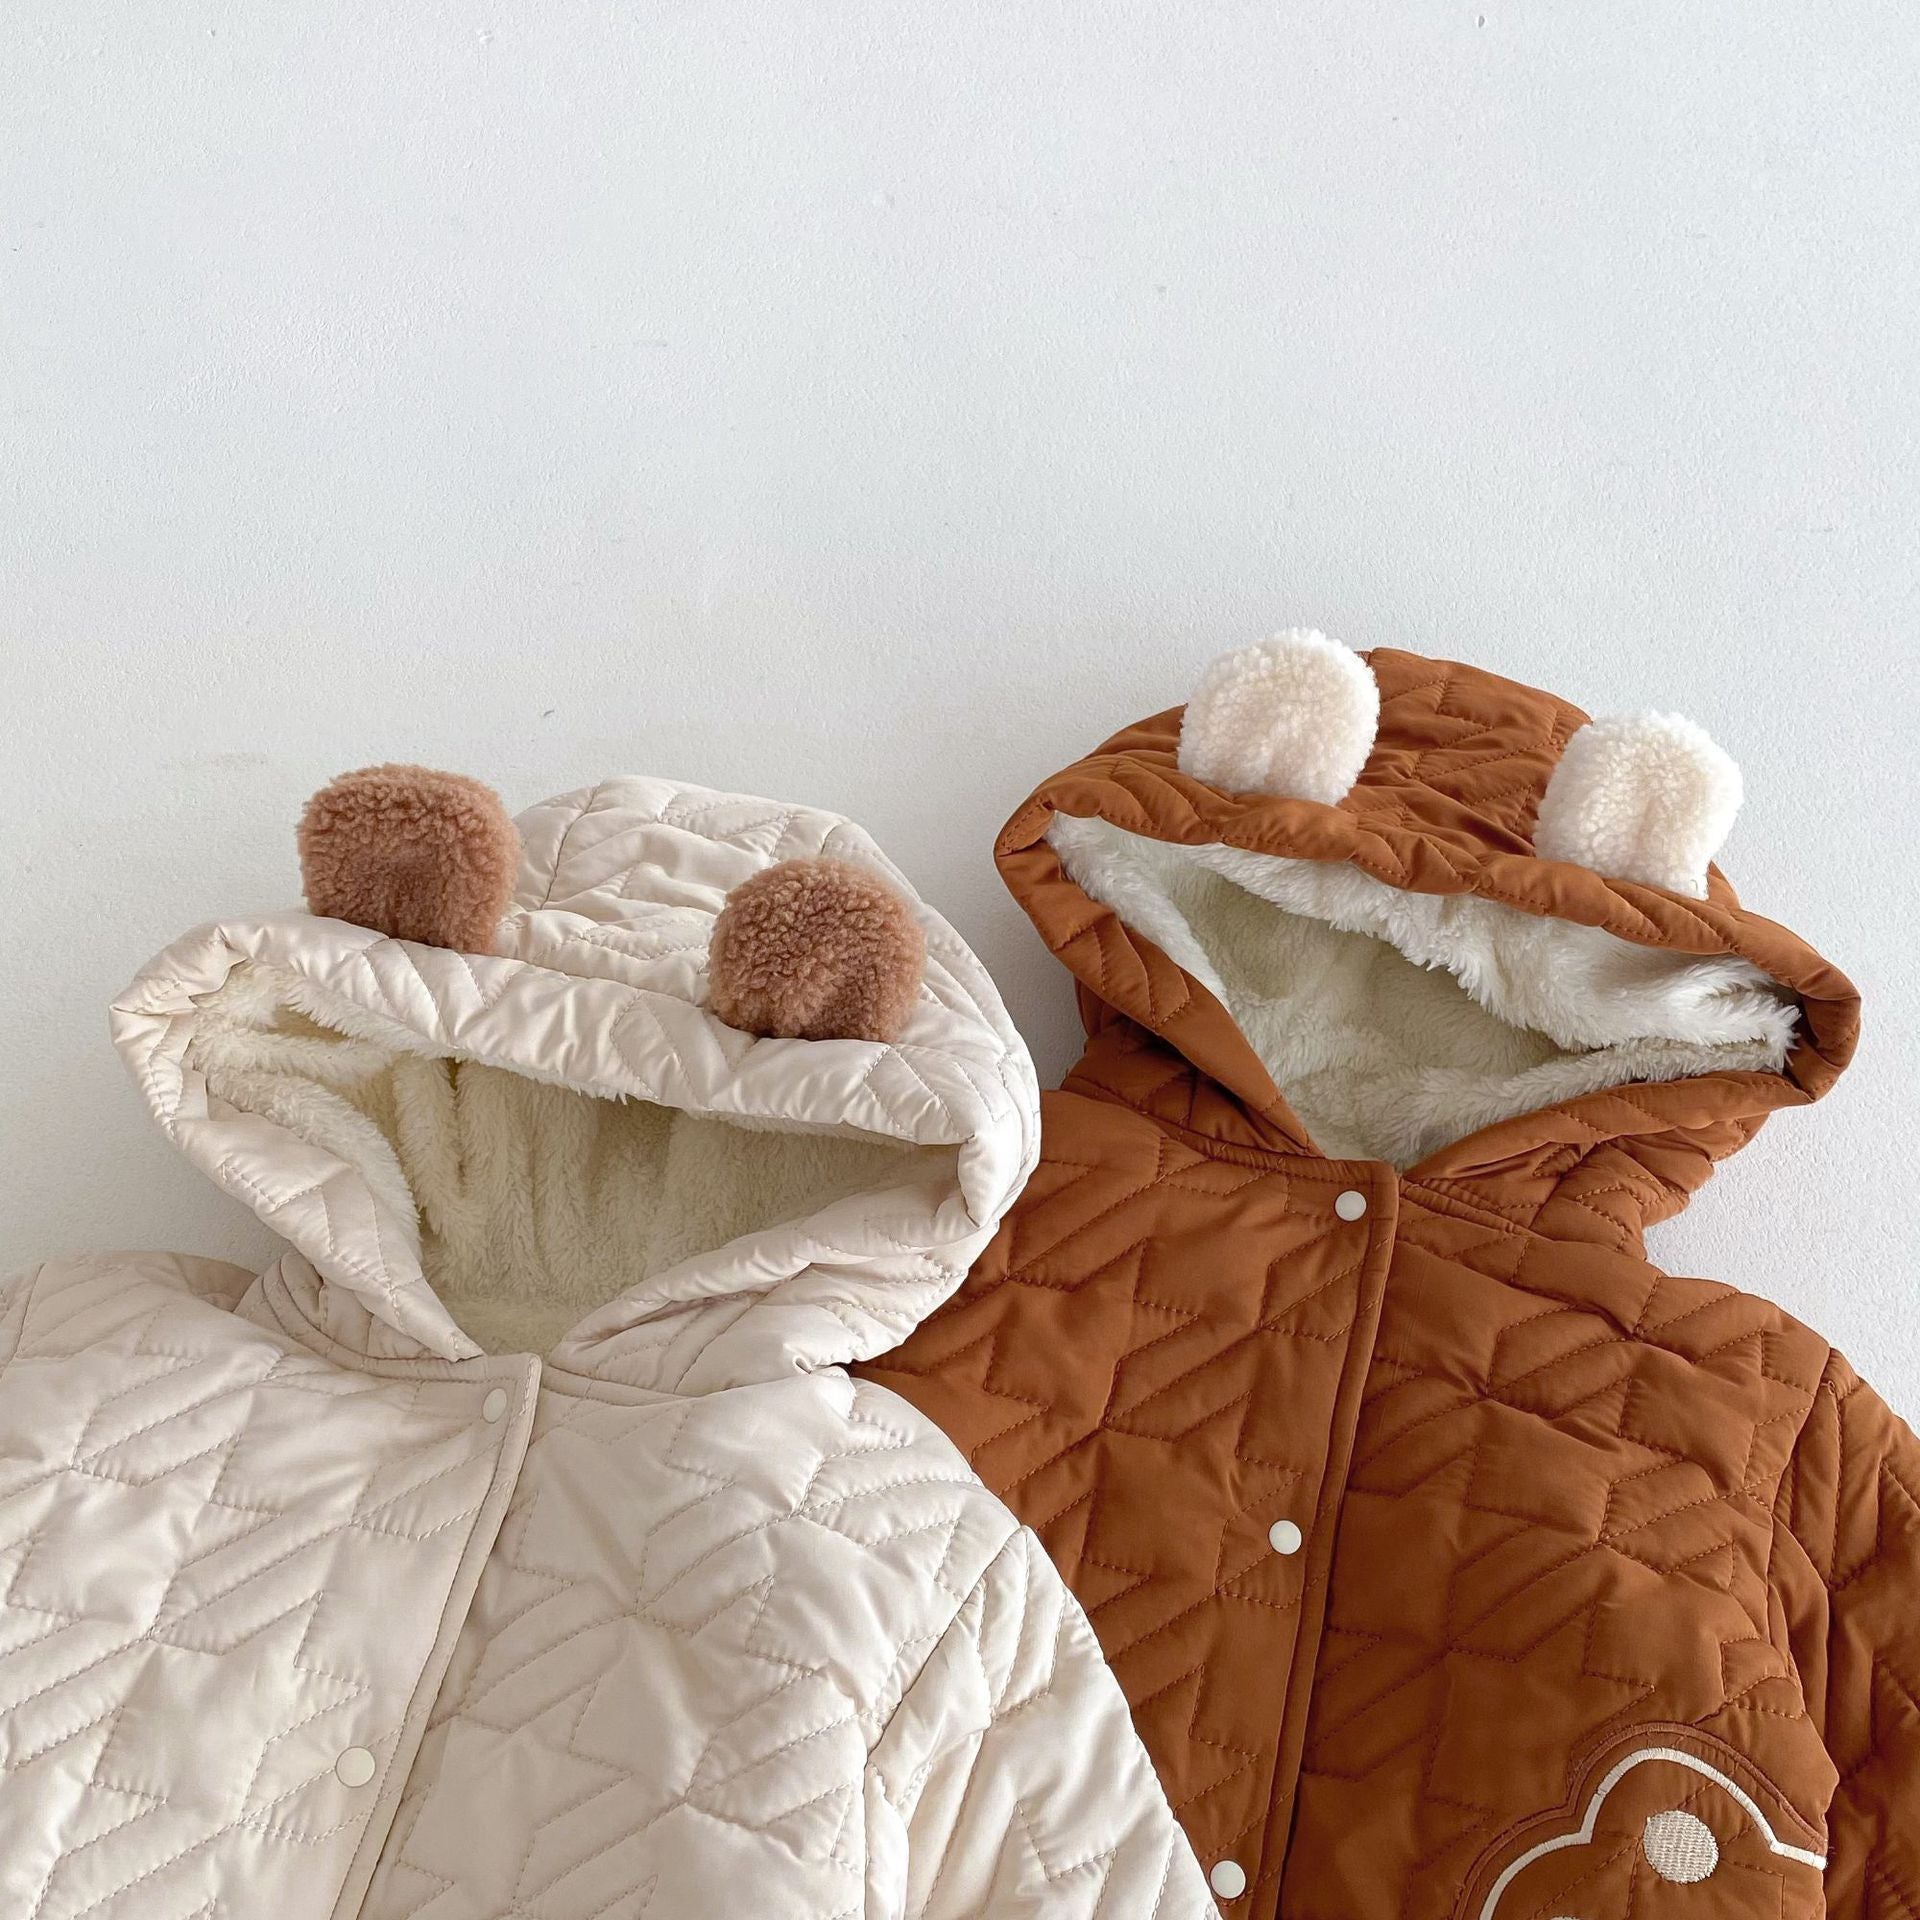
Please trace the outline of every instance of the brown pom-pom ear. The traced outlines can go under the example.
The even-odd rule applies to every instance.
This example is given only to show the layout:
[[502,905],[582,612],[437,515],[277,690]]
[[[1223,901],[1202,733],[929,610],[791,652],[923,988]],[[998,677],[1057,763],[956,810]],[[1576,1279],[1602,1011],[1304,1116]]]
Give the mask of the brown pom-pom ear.
[[473,953],[492,952],[500,920],[510,903],[519,856],[519,837],[498,795],[475,779],[413,765],[387,764],[343,774],[310,798],[299,823],[298,846],[307,904],[313,913],[376,929],[393,937]]
[[892,1042],[912,1011],[925,961],[925,936],[908,903],[872,872],[842,860],[822,857],[790,860],[762,871],[733,889],[715,923],[709,950],[709,1003],[724,1023],[762,1036],[811,1039],[850,1038]]

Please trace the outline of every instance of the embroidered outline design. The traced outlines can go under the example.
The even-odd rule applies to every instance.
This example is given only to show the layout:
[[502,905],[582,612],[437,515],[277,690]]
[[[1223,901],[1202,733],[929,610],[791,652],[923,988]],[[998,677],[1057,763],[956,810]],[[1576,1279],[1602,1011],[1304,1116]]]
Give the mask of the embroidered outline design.
[[1782,1842],[1756,1801],[1739,1785],[1706,1762],[1680,1749],[1662,1747],[1639,1750],[1623,1758],[1608,1771],[1590,1800],[1579,1829],[1535,1845],[1512,1861],[1497,1877],[1480,1911],[1479,1920],[1493,1920],[1501,1898],[1520,1873],[1540,1858],[1572,1846],[1591,1843],[1601,1809],[1614,1788],[1626,1774],[1644,1763],[1662,1760],[1678,1764],[1717,1783],[1735,1799],[1759,1829],[1771,1852],[1822,1871],[1827,1867],[1827,1856]]

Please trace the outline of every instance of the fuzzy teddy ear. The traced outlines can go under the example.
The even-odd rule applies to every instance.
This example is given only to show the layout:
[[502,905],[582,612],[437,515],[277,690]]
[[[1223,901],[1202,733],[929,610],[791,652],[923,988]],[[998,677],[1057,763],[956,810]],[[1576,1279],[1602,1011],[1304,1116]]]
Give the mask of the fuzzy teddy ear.
[[843,860],[824,857],[789,860],[762,871],[733,889],[716,921],[709,948],[709,1004],[719,1020],[761,1036],[810,1039],[853,1038],[891,1043],[903,1029],[916,999],[925,959],[925,937],[916,916],[899,894],[868,870]]
[[1535,831],[1535,850],[1545,858],[1581,864],[1609,877],[1660,887],[1695,898],[1706,897],[1708,864],[1725,839],[1742,800],[1742,779],[1737,765],[1698,725],[1680,715],[1647,712],[1597,719],[1579,728],[1569,739],[1542,799]]
[[1221,789],[1337,803],[1355,784],[1372,748],[1379,721],[1379,688],[1365,662],[1344,645],[1310,629],[1290,629],[1262,642],[1224,654],[1207,667],[1185,709],[1177,761],[1184,772]]
[[370,927],[396,938],[478,954],[492,952],[500,920],[510,904],[519,857],[518,835],[498,795],[474,779],[413,765],[386,764],[344,774],[312,796],[299,822],[298,845],[307,903],[312,913]]

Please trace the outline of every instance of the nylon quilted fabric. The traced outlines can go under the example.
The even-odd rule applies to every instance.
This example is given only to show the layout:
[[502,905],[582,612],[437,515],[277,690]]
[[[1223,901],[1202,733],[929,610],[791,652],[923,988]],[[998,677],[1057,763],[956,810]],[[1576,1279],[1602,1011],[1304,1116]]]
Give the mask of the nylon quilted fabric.
[[[1531,820],[1578,709],[1474,669],[1383,650],[1368,656],[1384,700],[1377,746],[1357,786],[1339,806],[1217,792],[1177,770],[1178,709],[1138,725],[1039,789],[998,842],[1003,876],[1078,984],[1089,1044],[1061,1091],[1045,1096],[1041,1165],[961,1292],[867,1372],[929,1411],[1040,1537],[1087,1609],[1200,1859],[1247,1875],[1224,1912],[1296,1920],[1910,1919],[1920,1901],[1920,1444],[1812,1331],[1725,1283],[1665,1274],[1647,1258],[1642,1229],[1672,1214],[1769,1115],[1824,1093],[1853,1051],[1858,1007],[1849,983],[1795,936],[1742,908],[1718,871],[1699,902],[1534,857]],[[1484,1126],[1408,1167],[1323,1156],[1221,1001],[1071,877],[1048,832],[1057,816],[1102,821],[1152,841],[1347,865],[1408,895],[1473,896],[1676,953],[1737,956],[1798,1002],[1798,1036],[1781,1072],[1728,1071],[1608,1089]]]
[[[728,888],[779,859],[828,852],[899,878],[859,831],[830,815],[658,781],[609,782],[523,816],[524,870],[495,954],[462,956],[294,913],[200,929],[153,962],[115,1008],[116,1039],[164,1131],[290,1243],[266,1274],[153,1255],[48,1262],[0,1291],[0,1914],[8,1920],[693,1920],[750,1913],[814,1920],[1207,1915],[1213,1906],[1084,1617],[1044,1553],[923,1414],[845,1368],[909,1328],[959,1281],[1027,1172],[1038,1139],[1031,1069],[984,972],[939,918],[920,906],[930,956],[918,1006],[898,1043],[760,1041],[720,1026],[703,1007],[706,936]],[[736,1119],[771,1150],[791,1132],[898,1143],[902,1173],[670,1261],[591,1310],[544,1355],[483,1352],[429,1283],[426,1214],[358,1152],[370,1129],[326,1092],[216,1066],[238,1032],[260,1062],[337,1044],[357,1058],[440,1061],[450,1087],[480,1068],[612,1101]]]

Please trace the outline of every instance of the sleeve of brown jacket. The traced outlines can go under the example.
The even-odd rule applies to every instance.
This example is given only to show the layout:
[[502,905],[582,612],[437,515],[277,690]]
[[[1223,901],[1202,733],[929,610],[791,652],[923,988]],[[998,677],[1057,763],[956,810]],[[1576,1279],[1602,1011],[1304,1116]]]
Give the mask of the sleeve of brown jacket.
[[1920,1440],[1836,1353],[1830,1359],[1782,1486],[1779,1514],[1799,1551],[1783,1540],[1776,1551],[1776,1576],[1787,1610],[1787,1628],[1810,1710],[1820,1724],[1840,1779],[1829,1814],[1827,1901],[1831,1920],[1905,1920],[1920,1913]]

